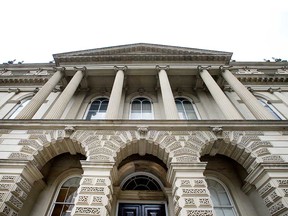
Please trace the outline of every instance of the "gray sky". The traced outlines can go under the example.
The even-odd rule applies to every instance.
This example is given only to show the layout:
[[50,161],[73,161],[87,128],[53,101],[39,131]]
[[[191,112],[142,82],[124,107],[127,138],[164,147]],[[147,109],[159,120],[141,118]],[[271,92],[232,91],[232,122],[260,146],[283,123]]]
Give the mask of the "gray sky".
[[107,0],[103,1],[87,0],[2,0],[0,4],[1,9],[0,16],[1,31],[0,36],[0,63],[15,59],[28,63],[35,62],[48,62],[53,59],[52,54],[79,50],[134,43],[152,43],[233,52],[233,59],[240,61],[261,61],[275,57],[288,60],[288,0],[193,0],[142,0]]

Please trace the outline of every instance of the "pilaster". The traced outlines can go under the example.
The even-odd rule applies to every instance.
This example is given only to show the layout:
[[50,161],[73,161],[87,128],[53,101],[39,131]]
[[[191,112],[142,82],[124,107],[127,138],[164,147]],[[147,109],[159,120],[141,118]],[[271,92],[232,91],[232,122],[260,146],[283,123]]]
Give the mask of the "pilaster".
[[288,166],[286,163],[280,164],[276,164],[262,163],[251,173],[248,176],[245,180],[251,184],[254,184],[259,194],[262,198],[269,211],[272,216],[288,215]]
[[174,211],[176,216],[198,215],[213,216],[213,212],[212,203],[205,179],[203,173],[206,167],[206,163],[200,162],[193,163],[172,163],[169,168],[167,177],[172,186],[173,184],[172,191],[174,206]]
[[101,163],[89,161],[81,161],[82,165],[83,173],[79,188],[75,206],[71,214],[75,216],[82,215],[97,215],[102,216],[107,215],[111,215],[112,205],[112,199],[113,189],[111,175],[113,167],[113,163]]

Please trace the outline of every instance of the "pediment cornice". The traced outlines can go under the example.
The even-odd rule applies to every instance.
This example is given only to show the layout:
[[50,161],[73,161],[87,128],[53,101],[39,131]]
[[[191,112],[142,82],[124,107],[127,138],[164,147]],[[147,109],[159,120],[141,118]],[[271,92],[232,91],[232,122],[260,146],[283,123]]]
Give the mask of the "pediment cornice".
[[231,60],[232,53],[227,52],[199,49],[182,47],[172,46],[153,44],[141,43],[133,44],[102,48],[86,50],[71,52],[55,54],[53,56],[57,64],[64,62],[125,62],[134,61],[138,62],[157,61],[163,61],[174,62],[178,61],[182,62],[193,61],[215,61],[220,62],[227,63]]

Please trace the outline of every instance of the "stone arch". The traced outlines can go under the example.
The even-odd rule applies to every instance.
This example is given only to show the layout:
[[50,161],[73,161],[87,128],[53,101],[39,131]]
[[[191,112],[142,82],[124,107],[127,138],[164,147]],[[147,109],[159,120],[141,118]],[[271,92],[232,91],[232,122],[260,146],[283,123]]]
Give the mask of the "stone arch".
[[219,132],[215,127],[215,138],[207,142],[202,146],[200,151],[200,155],[206,155],[204,154],[212,155],[221,154],[226,156],[234,160],[240,164],[245,168],[248,173],[250,173],[262,162],[283,162],[282,156],[274,156],[269,152],[268,148],[273,146],[269,141],[264,141],[259,138],[259,136],[264,135],[262,131],[223,131],[219,128]]
[[79,153],[87,157],[87,154],[85,150],[82,145],[78,142],[73,141],[70,137],[71,133],[73,133],[72,129],[67,128],[64,130],[53,130],[49,131],[35,130],[31,130],[27,132],[29,138],[25,139],[21,139],[18,145],[22,146],[19,152],[11,153],[8,159],[21,160],[26,160],[30,161],[39,171],[48,161],[56,156],[67,152],[73,155]]

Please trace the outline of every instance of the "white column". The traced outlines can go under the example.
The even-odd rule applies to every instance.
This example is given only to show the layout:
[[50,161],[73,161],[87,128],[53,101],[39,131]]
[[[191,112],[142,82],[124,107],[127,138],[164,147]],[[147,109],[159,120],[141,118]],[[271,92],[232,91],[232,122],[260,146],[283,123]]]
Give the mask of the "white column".
[[63,72],[65,71],[65,68],[56,69],[57,70],[54,74],[45,84],[36,94],[32,99],[27,106],[25,106],[21,112],[17,115],[15,119],[31,119],[35,114],[46,99],[63,76]]
[[228,83],[241,99],[252,113],[257,119],[275,119],[272,114],[265,109],[251,92],[249,92],[245,86],[227,69],[224,69],[222,73],[223,78],[228,82]]
[[122,92],[124,81],[124,73],[127,69],[127,67],[126,66],[121,68],[116,66],[113,68],[117,71],[115,79],[113,85],[109,101],[106,114],[106,119],[117,119],[118,117],[119,110],[121,101]]
[[177,108],[176,106],[174,97],[172,91],[166,71],[170,68],[168,66],[164,68],[162,67],[156,66],[156,68],[159,72],[158,73],[161,91],[166,119],[179,119]]
[[68,104],[70,100],[74,94],[80,83],[84,75],[84,71],[87,69],[85,67],[80,69],[79,68],[75,68],[77,71],[69,83],[64,90],[51,109],[45,118],[46,119],[60,119],[60,118]]
[[243,119],[236,109],[226,96],[212,77],[207,70],[203,68],[199,68],[200,70],[200,75],[205,84],[209,91],[212,96],[217,104],[220,108],[223,113],[227,119],[231,120],[236,119]]

